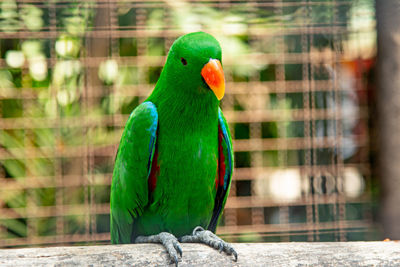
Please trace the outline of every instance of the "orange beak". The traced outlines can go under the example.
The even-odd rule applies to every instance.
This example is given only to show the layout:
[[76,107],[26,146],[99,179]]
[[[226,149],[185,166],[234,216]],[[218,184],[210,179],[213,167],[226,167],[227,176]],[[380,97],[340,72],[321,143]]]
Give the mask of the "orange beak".
[[214,93],[218,100],[220,100],[223,98],[225,91],[225,82],[224,75],[221,63],[219,60],[215,59],[210,59],[208,63],[202,68],[201,73],[202,76],[207,84],[211,89]]

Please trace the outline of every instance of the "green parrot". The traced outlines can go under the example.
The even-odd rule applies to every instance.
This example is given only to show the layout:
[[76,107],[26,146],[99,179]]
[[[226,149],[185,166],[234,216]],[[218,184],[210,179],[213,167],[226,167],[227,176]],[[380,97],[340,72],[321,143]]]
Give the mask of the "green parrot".
[[178,253],[182,258],[182,249],[178,242],[198,242],[207,244],[237,258],[237,254],[231,245],[225,242],[214,234],[228,195],[231,183],[233,168],[233,157],[232,142],[228,125],[218,105],[225,93],[225,81],[221,63],[221,49],[217,40],[212,36],[203,32],[196,32],[180,36],[170,48],[165,65],[151,95],[131,113],[122,135],[115,162],[111,190],[111,240],[113,244],[132,243],[162,243],[173,261],[178,264]]

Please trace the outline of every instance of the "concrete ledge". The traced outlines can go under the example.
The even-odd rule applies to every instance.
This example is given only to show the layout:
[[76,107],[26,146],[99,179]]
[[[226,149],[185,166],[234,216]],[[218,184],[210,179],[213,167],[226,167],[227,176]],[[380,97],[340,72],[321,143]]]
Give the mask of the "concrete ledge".
[[[232,257],[201,244],[182,244],[183,257],[178,266],[400,266],[400,242],[389,241],[391,242],[347,242],[325,243],[237,243],[233,244],[239,255],[237,264]],[[169,261],[167,254],[161,245],[153,244],[135,244],[131,245],[115,245],[68,247],[31,248],[23,249],[0,249],[0,266],[123,266],[165,266]]]

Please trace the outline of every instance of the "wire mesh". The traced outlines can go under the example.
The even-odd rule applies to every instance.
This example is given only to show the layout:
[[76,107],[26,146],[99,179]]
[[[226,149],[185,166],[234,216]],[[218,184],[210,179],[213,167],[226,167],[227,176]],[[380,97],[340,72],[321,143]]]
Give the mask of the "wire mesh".
[[326,241],[367,240],[379,238],[378,228],[373,219],[373,186],[370,161],[369,110],[371,84],[368,79],[375,58],[375,25],[373,1],[362,0],[292,1],[226,1],[126,1],[112,0],[90,1],[67,1],[7,0],[0,4],[0,247],[38,245],[105,242],[109,241],[109,193],[114,157],[124,125],[131,111],[149,95],[160,73],[170,46],[178,36],[191,31],[204,30],[212,34],[221,42],[227,91],[221,105],[234,138],[235,170],[230,195],[217,233],[232,241]]

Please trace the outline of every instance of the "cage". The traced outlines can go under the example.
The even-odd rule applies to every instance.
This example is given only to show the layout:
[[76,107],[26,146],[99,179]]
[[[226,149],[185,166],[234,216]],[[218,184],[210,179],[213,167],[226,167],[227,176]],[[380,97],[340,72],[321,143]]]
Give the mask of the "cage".
[[231,191],[217,233],[227,240],[239,242],[274,241],[336,241],[377,239],[380,230],[373,218],[376,198],[371,161],[370,116],[374,100],[371,76],[375,61],[376,39],[374,4],[372,0],[308,0],[242,1],[238,0],[142,1],[119,0],[73,1],[4,0],[0,5],[0,247],[67,244],[104,243],[109,241],[109,193],[114,159],[123,128],[131,111],[148,96],[157,81],[170,46],[177,37],[188,32],[203,30],[214,35],[221,42],[227,91],[221,106],[229,124],[234,139],[235,169]]

